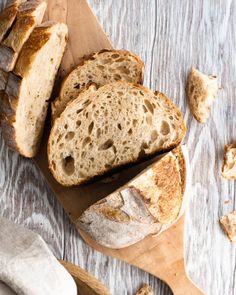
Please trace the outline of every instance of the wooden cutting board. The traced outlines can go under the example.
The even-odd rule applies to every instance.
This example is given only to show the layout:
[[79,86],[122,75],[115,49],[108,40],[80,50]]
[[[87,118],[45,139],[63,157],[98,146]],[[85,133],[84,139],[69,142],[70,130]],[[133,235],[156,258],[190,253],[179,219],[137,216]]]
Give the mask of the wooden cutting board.
[[[112,250],[98,245],[93,241],[84,233],[80,231],[82,237],[90,246],[105,254],[109,255],[127,262],[140,268],[165,281],[173,291],[175,295],[195,295],[204,293],[190,280],[185,271],[184,260],[183,231],[184,225],[184,215],[179,221],[168,230],[157,237],[147,237],[142,241],[134,245],[121,250]],[[67,23],[69,30],[69,40],[59,73],[59,80],[74,68],[80,61],[83,56],[105,48],[112,48],[111,44],[85,0],[49,0],[45,20],[50,20],[61,21]],[[115,175],[113,180],[105,181],[101,181],[79,187],[68,188],[60,185],[53,178],[48,169],[46,152],[47,146],[47,138],[50,127],[50,119],[46,124],[45,132],[40,152],[35,159],[36,163],[41,170],[55,194],[73,223],[76,225],[77,220],[83,211],[98,200],[110,193],[125,183],[143,169],[148,163],[141,164]]]

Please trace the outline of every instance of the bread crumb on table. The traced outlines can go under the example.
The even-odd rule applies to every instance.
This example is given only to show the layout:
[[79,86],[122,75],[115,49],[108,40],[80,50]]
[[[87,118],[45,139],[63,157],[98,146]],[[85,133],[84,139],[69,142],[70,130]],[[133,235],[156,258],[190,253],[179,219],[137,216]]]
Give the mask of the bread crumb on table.
[[154,295],[154,293],[152,287],[146,284],[145,284],[134,294],[137,295]]
[[221,217],[220,219],[220,223],[224,231],[227,235],[231,242],[236,242],[236,211],[234,211],[230,213]]
[[228,179],[232,179],[232,180],[236,179],[236,142],[232,143],[225,146],[225,151],[224,160],[221,173],[224,178]]

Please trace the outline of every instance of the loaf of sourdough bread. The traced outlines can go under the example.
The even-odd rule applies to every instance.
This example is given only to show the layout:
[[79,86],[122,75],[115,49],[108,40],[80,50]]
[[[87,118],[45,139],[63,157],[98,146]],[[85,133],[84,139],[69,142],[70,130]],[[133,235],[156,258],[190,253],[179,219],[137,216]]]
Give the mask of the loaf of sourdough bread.
[[112,82],[118,81],[118,80],[140,84],[143,82],[144,64],[138,56],[128,51],[122,50],[107,50],[103,50],[84,57],[82,62],[65,78],[62,84],[59,96],[52,104],[52,113],[53,119],[59,116],[66,106],[68,102],[76,98],[80,92],[87,88],[88,84],[95,83],[99,87]]
[[181,113],[171,100],[163,94],[159,92],[154,92],[140,85],[124,82],[114,82],[101,87],[97,90],[95,86],[91,85],[89,89],[83,92],[73,101],[68,105],[59,118],[56,119],[50,134],[48,145],[48,152],[49,166],[56,180],[64,186],[78,185],[88,181],[99,175],[102,175],[116,168],[133,163],[157,153],[169,150],[177,146],[182,140],[185,134],[185,125]]
[[182,207],[184,203],[183,199],[185,190],[186,180],[186,170],[185,159],[181,147],[180,146],[168,153],[148,167],[137,176],[125,185],[90,207],[85,211],[79,219],[77,224],[84,232],[88,234],[98,243],[104,246],[117,249],[129,246],[141,240],[151,234],[159,234],[173,224],[183,212]]
[[54,85],[54,81],[65,49],[68,31],[66,24],[61,23],[48,22],[36,27],[22,49],[13,73],[10,73],[8,79],[2,105],[2,126],[3,134],[10,147],[26,157],[34,157],[40,145],[40,141],[48,108],[48,102]]

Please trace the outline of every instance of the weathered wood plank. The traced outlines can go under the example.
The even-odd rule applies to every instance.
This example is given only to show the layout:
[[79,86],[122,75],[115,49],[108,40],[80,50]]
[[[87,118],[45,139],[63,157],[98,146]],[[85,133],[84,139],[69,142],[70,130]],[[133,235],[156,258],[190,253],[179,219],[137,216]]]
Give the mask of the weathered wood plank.
[[[88,0],[91,6],[115,47],[129,49],[140,55],[146,63],[145,85],[164,92],[170,96],[183,111],[189,131],[185,141],[190,151],[193,182],[193,194],[190,199],[185,232],[187,267],[192,278],[210,295],[235,294],[236,274],[235,270],[236,260],[235,247],[227,241],[218,224],[218,216],[236,208],[235,182],[223,180],[219,174],[223,153],[224,144],[235,139],[236,121],[234,114],[236,107],[235,93],[236,63],[236,34],[235,29],[236,5],[235,1],[213,0],[178,0],[174,1],[168,0]],[[142,282],[150,283],[159,295],[172,294],[166,285],[153,277],[135,268],[91,250],[80,238],[54,197],[38,170],[30,160],[26,160],[8,150],[0,137],[0,205],[1,215],[35,230],[42,235],[57,257],[66,259],[83,267],[101,280],[111,290],[112,294],[133,294]],[[214,73],[220,75],[223,88],[213,108],[211,117],[207,124],[203,126],[198,124],[189,113],[185,97],[185,84],[187,73],[192,65],[207,73]],[[0,1],[2,7],[6,1]],[[230,199],[228,205],[223,202]]]

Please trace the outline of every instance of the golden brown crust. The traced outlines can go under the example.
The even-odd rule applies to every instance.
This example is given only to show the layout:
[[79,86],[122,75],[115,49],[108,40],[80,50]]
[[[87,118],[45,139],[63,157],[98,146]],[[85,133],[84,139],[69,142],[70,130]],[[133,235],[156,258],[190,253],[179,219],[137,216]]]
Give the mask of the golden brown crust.
[[3,10],[0,14],[0,42],[3,40],[5,35],[12,25],[16,17],[18,10],[18,6],[19,5],[15,4],[11,6],[10,6]]
[[16,138],[15,129],[13,125],[15,121],[16,116],[16,112],[18,101],[16,97],[12,95],[15,94],[17,90],[19,91],[21,81],[15,76],[11,73],[10,74],[8,80],[14,83],[15,83],[14,90],[14,92],[11,92],[11,86],[10,88],[6,87],[6,92],[2,95],[1,108],[1,126],[4,138],[9,147],[13,150],[20,152],[20,150],[16,143]]
[[47,22],[35,28],[29,39],[27,40],[22,49],[15,67],[14,71],[17,75],[22,77],[26,76],[31,67],[31,65],[32,61],[39,50],[46,44],[49,39],[50,35],[50,29],[53,24],[56,24],[53,22]]

